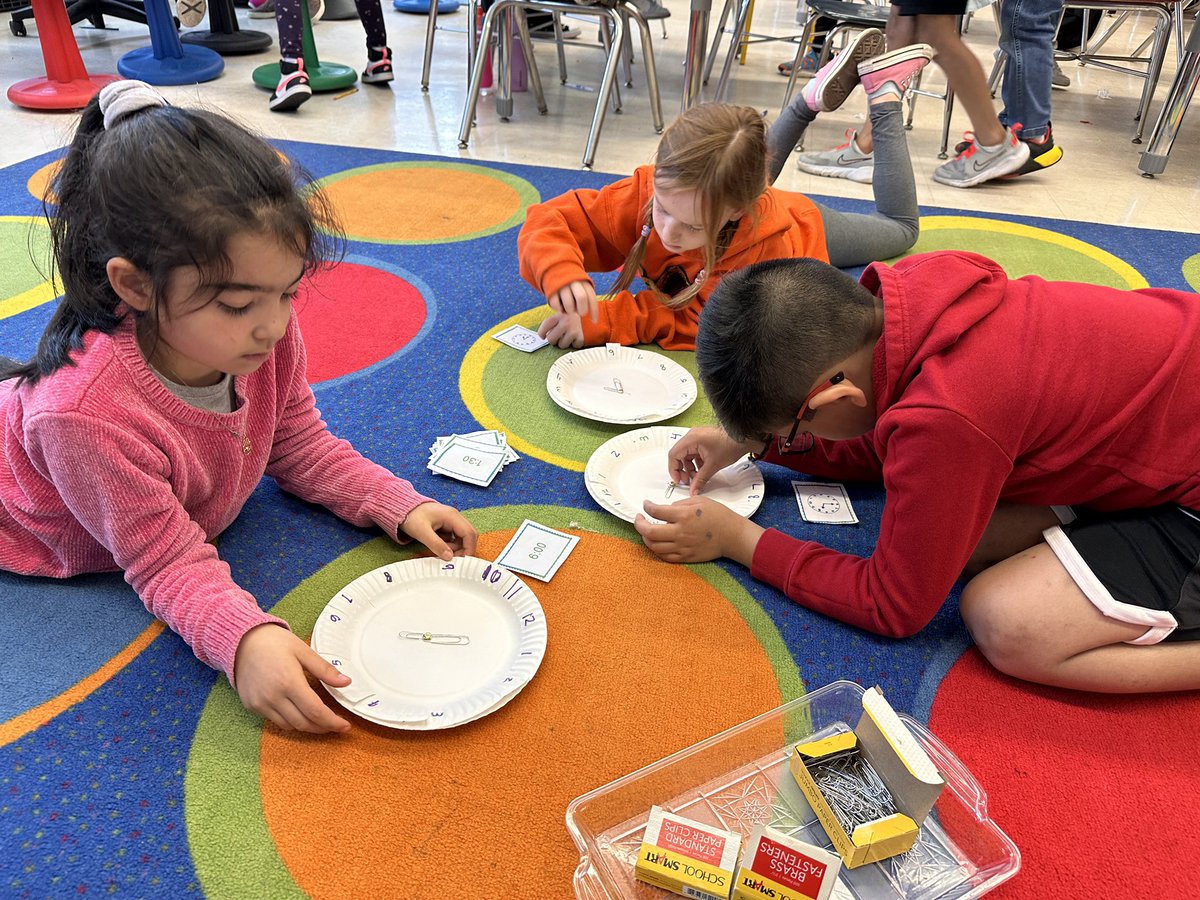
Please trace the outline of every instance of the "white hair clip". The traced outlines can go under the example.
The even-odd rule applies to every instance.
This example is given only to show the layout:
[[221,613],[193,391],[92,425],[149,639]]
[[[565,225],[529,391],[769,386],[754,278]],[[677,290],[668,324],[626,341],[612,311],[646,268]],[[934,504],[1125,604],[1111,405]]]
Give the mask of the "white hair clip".
[[143,82],[134,80],[121,80],[107,85],[99,92],[99,106],[104,118],[104,126],[107,131],[124,118],[147,107],[169,105],[167,99],[149,85]]

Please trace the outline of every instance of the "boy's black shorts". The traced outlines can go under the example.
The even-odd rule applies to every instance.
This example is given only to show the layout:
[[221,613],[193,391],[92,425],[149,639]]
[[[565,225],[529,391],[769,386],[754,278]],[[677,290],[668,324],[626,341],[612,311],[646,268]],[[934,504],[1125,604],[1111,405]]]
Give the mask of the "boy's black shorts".
[[924,15],[945,15],[960,16],[965,14],[967,0],[892,0],[893,4],[899,8],[899,14],[903,16]]
[[1128,623],[1147,626],[1145,634],[1127,643],[1136,644],[1200,640],[1200,513],[1171,504],[1150,509],[1103,513],[1082,509],[1054,508],[1064,524],[1044,531],[1046,542],[1090,601],[1107,617]]

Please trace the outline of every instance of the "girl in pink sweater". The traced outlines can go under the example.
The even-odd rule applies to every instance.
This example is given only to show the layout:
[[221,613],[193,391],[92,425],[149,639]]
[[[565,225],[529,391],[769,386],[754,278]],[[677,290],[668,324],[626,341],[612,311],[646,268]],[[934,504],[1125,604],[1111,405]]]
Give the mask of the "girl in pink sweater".
[[322,733],[350,728],[311,689],[305,673],[337,687],[350,683],[235,583],[211,541],[231,524],[264,474],[306,501],[322,504],[355,526],[377,525],[396,540],[416,539],[444,558],[474,552],[476,532],[458,511],[432,501],[328,432],[305,376],[305,351],[291,303],[301,278],[328,257],[322,230],[331,218],[319,195],[301,195],[288,165],[267,144],[218,114],[169,106],[157,92],[141,82],[123,81],[106,87],[88,106],[54,186],[59,206],[51,226],[63,296],[30,362],[0,366],[3,459],[0,463],[0,569],[22,574],[57,577],[120,569],[151,612],[185,639],[202,661],[226,673],[245,706],[283,728]]

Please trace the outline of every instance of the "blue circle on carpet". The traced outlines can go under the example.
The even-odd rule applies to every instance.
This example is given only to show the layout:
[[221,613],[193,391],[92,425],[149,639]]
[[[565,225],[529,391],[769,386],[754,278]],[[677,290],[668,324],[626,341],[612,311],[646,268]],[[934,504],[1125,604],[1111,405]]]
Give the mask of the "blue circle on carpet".
[[39,578],[0,572],[0,601],[17,627],[0,630],[0,657],[13,677],[6,679],[6,690],[0,693],[0,722],[4,722],[56,697],[107,663],[154,621],[135,592],[118,572],[88,575],[67,579]]

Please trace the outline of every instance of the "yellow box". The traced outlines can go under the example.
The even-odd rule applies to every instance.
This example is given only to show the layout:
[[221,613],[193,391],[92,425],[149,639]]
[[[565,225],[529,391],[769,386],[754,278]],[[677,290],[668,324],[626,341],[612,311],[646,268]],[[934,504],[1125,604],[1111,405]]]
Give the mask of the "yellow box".
[[828,900],[834,890],[842,862],[837,856],[761,824],[747,837],[731,900]]
[[651,811],[635,867],[635,875],[638,880],[698,900],[729,900],[741,839],[739,835],[678,816],[654,806]]
[[[931,810],[945,785],[945,781],[923,748],[899,719],[878,688],[871,688],[862,697],[864,712],[853,732],[845,732],[826,739],[795,745],[791,756],[790,770],[847,867],[853,868],[897,855],[911,849],[917,838],[920,826]],[[898,812],[888,817],[858,825],[852,834],[847,834],[809,771],[809,766],[837,753],[859,752],[872,766],[890,793]]]

